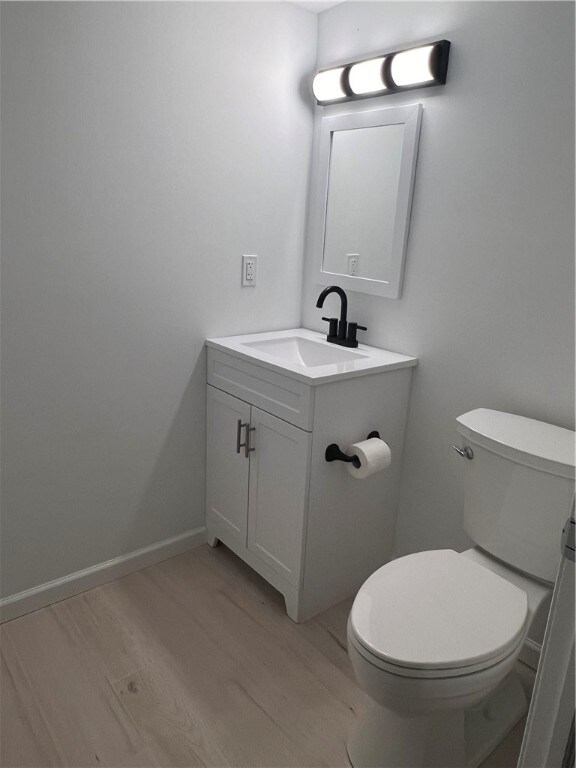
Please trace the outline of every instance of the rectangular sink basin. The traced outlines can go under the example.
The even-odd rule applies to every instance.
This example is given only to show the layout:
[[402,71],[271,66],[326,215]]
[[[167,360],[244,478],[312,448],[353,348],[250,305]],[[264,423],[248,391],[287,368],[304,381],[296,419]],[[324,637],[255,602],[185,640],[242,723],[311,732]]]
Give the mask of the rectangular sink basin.
[[298,364],[308,368],[367,358],[366,355],[348,348],[337,346],[331,343],[324,343],[299,336],[287,336],[287,337],[248,342],[244,342],[245,346],[272,356],[286,363]]
[[362,344],[355,348],[346,348],[327,342],[325,334],[297,327],[294,329],[208,339],[206,343],[208,347],[225,353],[239,359],[283,374],[311,385],[315,385],[400,368],[415,366],[418,362],[415,358]]

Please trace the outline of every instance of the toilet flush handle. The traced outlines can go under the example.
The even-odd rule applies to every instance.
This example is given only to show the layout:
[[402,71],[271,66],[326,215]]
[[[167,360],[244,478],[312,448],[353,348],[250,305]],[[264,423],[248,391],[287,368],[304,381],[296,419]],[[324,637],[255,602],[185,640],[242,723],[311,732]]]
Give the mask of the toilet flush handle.
[[461,456],[471,460],[475,457],[472,449],[470,446],[465,446],[463,449],[455,445],[452,445],[453,449]]

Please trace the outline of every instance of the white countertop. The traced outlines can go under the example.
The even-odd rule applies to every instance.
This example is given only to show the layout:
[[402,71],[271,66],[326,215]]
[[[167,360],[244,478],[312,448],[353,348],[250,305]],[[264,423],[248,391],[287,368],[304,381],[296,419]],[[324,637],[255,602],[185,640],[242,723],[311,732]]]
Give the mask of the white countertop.
[[416,358],[361,344],[356,348],[349,348],[327,342],[325,334],[301,328],[278,331],[207,339],[205,343],[208,347],[226,352],[233,356],[304,382],[313,385],[407,367],[415,366],[418,362]]

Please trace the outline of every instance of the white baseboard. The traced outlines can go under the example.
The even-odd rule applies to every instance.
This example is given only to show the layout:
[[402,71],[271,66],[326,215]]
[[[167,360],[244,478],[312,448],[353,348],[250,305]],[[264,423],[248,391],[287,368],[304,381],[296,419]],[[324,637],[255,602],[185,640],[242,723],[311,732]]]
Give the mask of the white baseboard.
[[206,528],[202,526],[127,554],[112,559],[10,596],[0,600],[0,623],[5,622],[80,593],[192,549],[206,542]]
[[541,651],[541,645],[530,638],[526,638],[525,642],[519,657],[519,660],[534,670],[538,670],[537,669]]

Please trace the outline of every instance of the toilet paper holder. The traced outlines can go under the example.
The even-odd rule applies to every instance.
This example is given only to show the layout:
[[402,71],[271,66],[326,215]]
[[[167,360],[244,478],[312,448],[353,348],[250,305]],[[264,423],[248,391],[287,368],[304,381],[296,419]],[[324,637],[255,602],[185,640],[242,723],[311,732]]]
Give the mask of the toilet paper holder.
[[[356,468],[360,468],[360,461],[356,455],[350,456],[344,453],[336,443],[332,443],[325,449],[325,460],[328,462],[337,461],[341,461],[353,464]],[[367,439],[376,438],[380,438],[380,435],[378,431],[373,431],[368,434]]]

